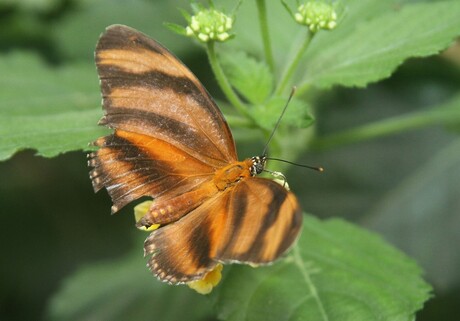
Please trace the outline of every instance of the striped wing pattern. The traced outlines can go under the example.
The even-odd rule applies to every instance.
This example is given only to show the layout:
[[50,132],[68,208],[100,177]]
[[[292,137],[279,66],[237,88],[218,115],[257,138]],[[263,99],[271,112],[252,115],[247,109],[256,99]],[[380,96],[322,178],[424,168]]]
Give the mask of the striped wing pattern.
[[114,213],[130,202],[143,196],[151,196],[159,201],[163,198],[170,198],[194,189],[204,182],[210,180],[215,170],[212,166],[190,156],[167,142],[148,136],[120,130],[116,130],[114,134],[97,140],[94,144],[101,148],[97,151],[89,154],[89,165],[93,167],[90,173],[95,191],[106,188],[113,201],[112,212]]
[[106,188],[113,201],[112,212],[116,212],[130,202],[143,196],[151,196],[154,201],[149,211],[137,224],[145,227],[159,223],[160,228],[151,233],[144,243],[145,255],[150,255],[148,266],[159,279],[171,283],[181,283],[200,279],[219,262],[267,264],[279,258],[294,242],[300,231],[302,216],[296,196],[272,180],[251,177],[252,158],[238,163],[232,134],[222,114],[199,81],[179,60],[160,44],[135,30],[121,25],[107,27],[96,47],[96,63],[102,91],[104,115],[99,123],[114,129],[114,133],[93,142],[100,149],[89,154],[90,175],[95,191]]
[[171,283],[181,283],[201,279],[203,275],[214,268],[218,262],[233,263],[267,264],[273,262],[289,249],[298,236],[302,221],[302,213],[295,196],[273,180],[252,177],[243,181],[210,199],[202,205],[185,216],[181,220],[152,232],[145,242],[145,255],[152,255],[148,264],[153,273],[161,280]]
[[96,48],[96,63],[101,85],[105,115],[101,120],[101,124],[120,129],[146,135],[167,141],[188,153],[220,167],[225,163],[237,160],[235,145],[229,128],[223,116],[210,96],[194,75],[172,53],[155,41],[135,30],[124,26],[115,25],[108,28],[99,41]]
[[[163,46],[139,32],[126,26],[116,25],[108,27],[96,46],[96,63],[100,81],[105,114],[99,123],[116,129],[114,134],[100,139],[94,144],[102,148],[89,155],[89,165],[95,168],[90,173],[96,191],[104,187],[108,190],[114,204],[111,212],[115,212],[133,200],[143,196],[151,196],[155,198],[166,193],[171,197],[191,188],[206,180],[218,168],[237,160],[235,145],[229,128],[222,114],[210,96],[194,75],[175,57]],[[166,150],[176,154],[167,161],[162,160],[160,154]],[[180,160],[190,159],[186,166],[180,166]]]

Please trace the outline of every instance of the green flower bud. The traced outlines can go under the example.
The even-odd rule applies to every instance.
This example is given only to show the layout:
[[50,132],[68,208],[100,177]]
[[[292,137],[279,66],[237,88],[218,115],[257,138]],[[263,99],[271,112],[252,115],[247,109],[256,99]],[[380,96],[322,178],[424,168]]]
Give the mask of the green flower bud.
[[202,42],[217,41],[225,41],[232,36],[227,32],[233,27],[233,19],[229,17],[223,13],[214,9],[203,9],[195,15],[190,18],[189,25],[186,27],[185,32],[187,36],[198,38],[197,39]]
[[316,32],[322,29],[330,30],[335,28],[337,25],[337,15],[332,5],[323,2],[315,1],[311,1],[297,7],[298,12],[294,14],[295,20],[300,24],[307,25],[312,32]]

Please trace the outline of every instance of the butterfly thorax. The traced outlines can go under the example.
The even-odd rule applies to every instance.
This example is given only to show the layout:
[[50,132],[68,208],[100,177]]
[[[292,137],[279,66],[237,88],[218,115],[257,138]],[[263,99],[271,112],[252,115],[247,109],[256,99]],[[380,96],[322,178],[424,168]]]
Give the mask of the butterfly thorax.
[[262,161],[262,158],[258,157],[253,157],[240,162],[235,162],[228,165],[216,171],[213,179],[216,186],[220,191],[224,190],[240,181],[245,178],[257,175],[261,172],[260,166],[264,166],[265,160]]

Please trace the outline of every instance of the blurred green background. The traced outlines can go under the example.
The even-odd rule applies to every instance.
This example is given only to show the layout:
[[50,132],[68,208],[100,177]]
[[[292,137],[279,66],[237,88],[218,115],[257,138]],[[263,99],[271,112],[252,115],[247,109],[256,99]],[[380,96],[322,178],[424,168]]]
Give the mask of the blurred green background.
[[[322,165],[327,169],[322,175],[293,167],[286,173],[291,187],[299,197],[305,210],[319,217],[341,217],[381,233],[385,239],[418,261],[426,272],[426,279],[435,287],[435,296],[417,316],[417,320],[457,320],[460,295],[460,144],[457,128],[430,127],[328,150],[315,150],[305,153],[297,162]],[[40,320],[45,318],[47,306],[52,298],[61,288],[65,279],[88,264],[121,257],[134,249],[142,256],[142,236],[133,226],[132,205],[111,218],[109,198],[104,191],[94,195],[89,177],[85,153],[72,152],[50,159],[34,156],[34,151],[26,150],[0,164],[0,244],[2,256],[0,267],[0,320]],[[165,21],[184,24],[177,8],[188,8],[187,1],[30,0],[4,1],[0,2],[0,59],[23,52],[31,53],[43,60],[50,71],[65,65],[93,65],[93,49],[100,33],[110,24],[123,23],[146,32],[164,44],[184,61],[205,85],[214,97],[222,97],[215,84],[203,51],[188,40],[172,33],[161,24]],[[460,46],[456,45],[444,54],[426,59],[410,59],[390,78],[361,90],[336,88],[316,98],[318,135],[324,135],[369,122],[400,115],[441,104],[458,92],[460,83]],[[258,153],[263,143],[245,143],[243,132],[234,130],[241,157]],[[94,68],[94,106],[99,107],[99,92],[96,72]],[[27,95],[26,78],[22,92]]]

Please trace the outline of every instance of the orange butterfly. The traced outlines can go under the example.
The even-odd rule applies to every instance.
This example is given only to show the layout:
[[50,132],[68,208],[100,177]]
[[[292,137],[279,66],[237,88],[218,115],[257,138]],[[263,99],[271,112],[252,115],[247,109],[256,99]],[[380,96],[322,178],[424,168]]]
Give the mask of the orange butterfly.
[[164,281],[175,284],[199,280],[219,263],[267,264],[273,262],[289,249],[298,236],[302,221],[302,213],[295,195],[273,180],[255,177],[263,171],[266,161],[265,155],[238,161],[232,134],[222,114],[208,93],[191,71],[163,46],[138,31],[122,25],[112,25],[100,37],[96,50],[96,62],[99,75],[105,114],[99,123],[115,129],[113,134],[99,138],[94,144],[100,148],[89,155],[90,175],[95,191],[105,187],[113,200],[112,213],[116,212],[130,202],[143,196],[149,196],[155,199],[146,215],[138,222],[138,226],[148,227],[160,223],[160,228],[152,232],[146,240],[144,247],[145,255],[151,255],[148,266],[155,276]]

